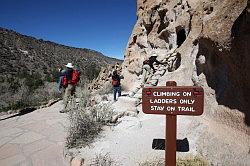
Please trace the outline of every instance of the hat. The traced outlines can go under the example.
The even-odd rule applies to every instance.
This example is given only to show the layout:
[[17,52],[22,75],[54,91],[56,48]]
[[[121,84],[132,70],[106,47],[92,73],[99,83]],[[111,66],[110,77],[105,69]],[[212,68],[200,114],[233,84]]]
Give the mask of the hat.
[[64,65],[68,68],[73,68],[75,66],[72,66],[72,63],[68,63],[67,65]]
[[156,57],[159,56],[155,53],[151,54],[152,57]]

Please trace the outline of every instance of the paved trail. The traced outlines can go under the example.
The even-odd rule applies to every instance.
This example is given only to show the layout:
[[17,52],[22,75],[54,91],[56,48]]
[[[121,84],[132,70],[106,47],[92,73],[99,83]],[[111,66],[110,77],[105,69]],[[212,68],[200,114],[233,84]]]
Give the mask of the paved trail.
[[[66,131],[66,127],[68,124],[67,118],[67,114],[62,114],[58,112],[62,109],[62,102],[60,101],[50,107],[34,111],[30,113],[20,116],[18,116],[3,120],[0,120],[0,165],[3,166],[55,166],[64,166],[65,164],[63,158],[63,149],[65,141]],[[1,116],[0,119],[8,118],[10,115],[6,116]]]

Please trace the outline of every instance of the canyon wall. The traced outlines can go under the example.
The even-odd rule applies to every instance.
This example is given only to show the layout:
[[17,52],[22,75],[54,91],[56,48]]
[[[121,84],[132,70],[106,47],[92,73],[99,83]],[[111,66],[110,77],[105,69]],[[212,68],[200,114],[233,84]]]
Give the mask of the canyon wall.
[[202,86],[205,91],[205,107],[204,116],[249,134],[250,117],[249,112],[250,100],[250,64],[249,66],[250,58],[250,3],[246,0],[178,0],[174,1],[164,0],[137,0],[137,20],[132,33],[129,39],[125,53],[125,59],[123,65],[123,73],[125,78],[123,84],[126,90],[132,91],[136,94],[140,93],[140,85],[142,81],[142,64],[144,60],[156,53],[158,60],[165,63],[167,65],[161,65],[153,76],[149,84],[155,86],[164,85],[167,80],[175,80],[179,86],[190,86],[195,85]]

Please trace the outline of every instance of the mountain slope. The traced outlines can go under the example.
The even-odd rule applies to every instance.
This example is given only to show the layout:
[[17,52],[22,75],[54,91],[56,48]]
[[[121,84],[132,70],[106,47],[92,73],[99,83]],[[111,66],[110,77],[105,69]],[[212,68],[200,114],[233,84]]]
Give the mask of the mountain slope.
[[75,48],[58,44],[48,41],[39,40],[32,37],[26,36],[10,30],[0,28],[0,61],[1,65],[0,68],[1,72],[0,77],[0,109],[6,108],[8,109],[12,107],[20,107],[17,105],[30,105],[27,103],[23,103],[23,97],[32,96],[39,87],[43,86],[44,89],[48,89],[56,85],[45,85],[45,82],[55,82],[58,74],[57,69],[58,66],[63,66],[69,62],[71,62],[82,71],[82,83],[86,83],[86,80],[93,79],[93,76],[96,76],[101,67],[123,61],[117,59],[106,57],[101,53],[93,50],[87,49]]

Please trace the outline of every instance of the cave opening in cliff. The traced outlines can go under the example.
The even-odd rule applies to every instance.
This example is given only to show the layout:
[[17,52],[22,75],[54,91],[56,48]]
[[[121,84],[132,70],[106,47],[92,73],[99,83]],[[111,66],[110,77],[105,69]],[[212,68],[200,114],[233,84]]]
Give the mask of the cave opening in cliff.
[[178,47],[180,47],[186,39],[186,34],[185,29],[181,28],[183,29],[178,30],[177,33],[177,43]]

